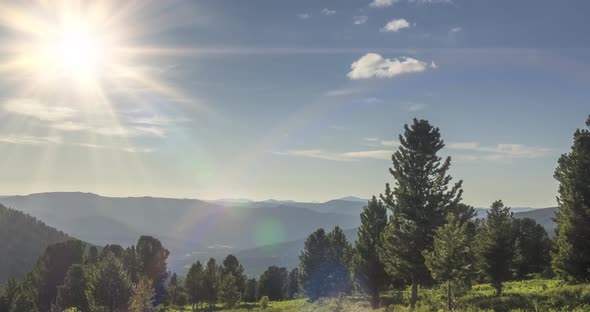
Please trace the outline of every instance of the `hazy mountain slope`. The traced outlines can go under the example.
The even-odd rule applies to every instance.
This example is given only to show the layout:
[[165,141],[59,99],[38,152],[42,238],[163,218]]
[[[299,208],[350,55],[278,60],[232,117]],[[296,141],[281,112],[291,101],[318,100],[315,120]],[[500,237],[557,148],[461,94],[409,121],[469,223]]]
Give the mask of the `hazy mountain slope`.
[[[153,198],[149,197],[131,198],[113,198],[84,193],[46,193],[24,196],[11,196],[1,199],[16,209],[29,213],[50,225],[60,229],[74,236],[94,244],[116,243],[125,246],[134,244],[141,234],[152,235],[160,239],[172,252],[171,261],[172,265],[184,265],[186,254],[192,260],[196,254],[203,257],[266,245],[291,241],[306,237],[310,233],[320,227],[330,228],[338,224],[343,228],[353,228],[358,226],[360,222],[358,214],[322,213],[302,206],[294,207],[283,204],[276,206],[258,205],[226,207],[198,200]],[[354,202],[337,202],[332,206],[326,205],[322,207],[353,207]]]
[[48,226],[34,218],[21,212],[6,207],[0,204],[0,284],[12,276],[18,278],[23,276],[31,270],[38,257],[40,256],[47,246],[54,243],[68,240],[72,238],[62,232]]
[[549,208],[537,209],[524,212],[515,213],[514,216],[518,218],[530,218],[536,221],[537,223],[542,225],[550,236],[554,236],[556,226],[552,219],[554,215],[558,208],[556,207]]

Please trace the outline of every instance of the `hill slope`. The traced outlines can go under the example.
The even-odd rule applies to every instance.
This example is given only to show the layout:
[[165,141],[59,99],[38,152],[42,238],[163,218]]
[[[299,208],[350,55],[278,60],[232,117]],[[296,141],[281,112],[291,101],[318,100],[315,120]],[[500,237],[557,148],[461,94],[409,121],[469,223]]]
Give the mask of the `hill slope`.
[[46,225],[42,222],[26,214],[6,207],[0,204],[0,284],[11,277],[20,278],[30,271],[38,258],[48,245],[59,242],[73,239],[64,233]]

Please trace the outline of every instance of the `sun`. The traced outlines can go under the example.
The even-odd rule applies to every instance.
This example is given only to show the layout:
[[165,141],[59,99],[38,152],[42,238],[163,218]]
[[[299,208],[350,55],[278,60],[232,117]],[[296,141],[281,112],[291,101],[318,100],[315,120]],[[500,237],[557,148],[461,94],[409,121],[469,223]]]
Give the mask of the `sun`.
[[104,59],[104,47],[96,35],[80,29],[65,29],[59,35],[54,42],[49,45],[46,49],[51,63],[55,64],[57,70],[63,73],[72,75],[79,79],[85,79],[96,78]]

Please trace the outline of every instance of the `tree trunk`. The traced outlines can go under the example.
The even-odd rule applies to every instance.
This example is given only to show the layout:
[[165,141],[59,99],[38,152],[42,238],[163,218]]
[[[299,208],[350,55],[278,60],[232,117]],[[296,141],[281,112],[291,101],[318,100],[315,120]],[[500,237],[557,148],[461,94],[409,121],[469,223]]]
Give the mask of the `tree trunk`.
[[375,290],[373,290],[371,294],[371,305],[373,309],[375,309],[379,308],[379,291]]
[[412,282],[411,297],[411,309],[414,310],[417,301],[418,289],[418,285],[414,278]]
[[448,303],[448,307],[449,311],[452,311],[452,307],[451,286],[451,281],[449,278],[448,285],[447,297]]

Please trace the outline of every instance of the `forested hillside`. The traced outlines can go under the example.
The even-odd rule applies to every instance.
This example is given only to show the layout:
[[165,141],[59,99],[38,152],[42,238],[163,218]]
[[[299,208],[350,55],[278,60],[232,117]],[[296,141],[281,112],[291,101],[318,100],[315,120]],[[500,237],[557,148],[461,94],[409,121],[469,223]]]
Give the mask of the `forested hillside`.
[[23,276],[30,271],[38,257],[39,257],[48,245],[71,239],[68,235],[54,228],[48,226],[35,218],[21,212],[6,207],[0,204],[0,237],[3,237],[0,241],[0,282],[3,282],[12,277],[19,278]]

